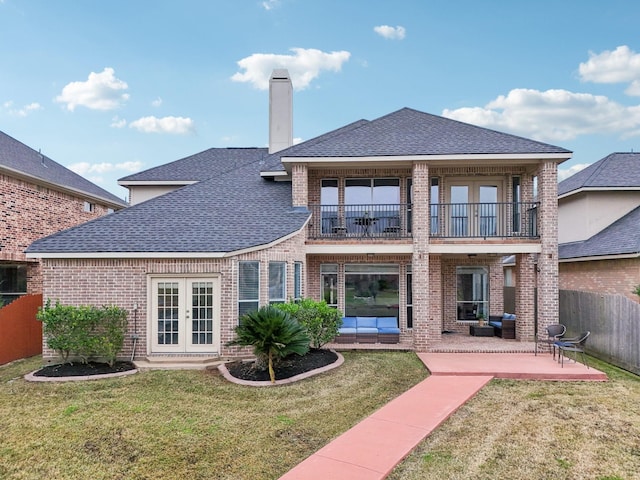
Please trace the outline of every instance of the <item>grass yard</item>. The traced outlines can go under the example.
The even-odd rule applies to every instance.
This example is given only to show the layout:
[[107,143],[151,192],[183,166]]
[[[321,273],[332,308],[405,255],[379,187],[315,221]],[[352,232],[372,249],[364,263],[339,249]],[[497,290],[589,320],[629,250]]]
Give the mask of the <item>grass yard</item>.
[[485,479],[624,480],[640,479],[640,378],[590,358],[595,367],[608,374],[610,382],[547,382],[494,380],[452,416],[392,472],[390,480],[454,479],[475,480]]
[[117,379],[62,383],[29,383],[21,376],[40,367],[41,358],[24,360],[0,368],[0,479],[72,479],[76,480],[123,479],[246,479],[251,480],[276,479],[305,458],[387,402],[426,377],[427,372],[413,353],[345,353],[345,364],[336,370],[292,385],[272,388],[243,387],[226,382],[222,377],[201,371],[151,371]]

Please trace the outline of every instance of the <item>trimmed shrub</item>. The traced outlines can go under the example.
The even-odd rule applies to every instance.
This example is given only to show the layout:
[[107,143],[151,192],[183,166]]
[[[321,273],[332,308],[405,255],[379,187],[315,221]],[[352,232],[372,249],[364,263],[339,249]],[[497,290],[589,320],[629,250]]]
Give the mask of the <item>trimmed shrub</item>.
[[289,301],[288,303],[276,304],[273,306],[288,313],[295,319],[305,328],[310,339],[311,347],[318,349],[335,338],[342,323],[342,314],[339,310],[329,307],[325,301],[317,301],[310,298],[305,298],[299,301]]
[[123,348],[127,325],[126,317],[127,311],[119,307],[111,306],[96,307],[92,306],[69,306],[61,305],[58,301],[53,308],[49,298],[44,307],[40,309],[37,315],[37,319],[43,322],[43,332],[48,346],[56,351],[66,363],[72,354],[81,358],[82,362],[86,363],[89,357],[95,356],[104,357],[110,366],[114,365],[118,354]]

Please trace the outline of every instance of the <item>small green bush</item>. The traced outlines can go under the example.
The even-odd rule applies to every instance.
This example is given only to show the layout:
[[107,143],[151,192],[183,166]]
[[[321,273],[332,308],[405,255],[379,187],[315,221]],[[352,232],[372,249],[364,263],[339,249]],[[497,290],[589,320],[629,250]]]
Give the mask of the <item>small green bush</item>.
[[325,344],[333,340],[338,333],[338,330],[342,324],[342,315],[339,310],[329,307],[325,301],[317,301],[310,298],[305,298],[299,301],[290,301],[287,303],[273,305],[277,308],[288,313],[302,325],[306,329],[310,339],[312,348],[320,348]]
[[53,308],[49,298],[44,307],[40,309],[37,315],[37,319],[43,322],[43,333],[47,341],[47,345],[58,353],[66,363],[71,355],[79,356],[84,364],[92,356],[104,357],[110,366],[114,365],[118,354],[123,348],[127,325],[126,318],[127,312],[120,307],[110,306],[97,307],[91,306],[69,306],[61,305],[58,301]]
[[638,285],[636,285],[632,291],[632,293],[640,297],[640,284]]

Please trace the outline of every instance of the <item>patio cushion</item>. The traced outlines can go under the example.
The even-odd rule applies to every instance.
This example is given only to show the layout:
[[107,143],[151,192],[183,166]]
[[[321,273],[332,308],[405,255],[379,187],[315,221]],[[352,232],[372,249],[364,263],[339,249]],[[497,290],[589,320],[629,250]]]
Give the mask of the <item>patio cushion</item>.
[[355,328],[345,327],[341,327],[339,330],[339,334],[353,334],[357,333],[357,329]]
[[378,332],[378,328],[374,327],[358,327],[357,330],[357,334],[377,334]]
[[359,331],[362,328],[373,328],[375,332],[373,333],[377,332],[377,330],[376,317],[356,317],[357,321],[357,327]]
[[377,317],[377,326],[379,329],[382,328],[396,328],[399,326],[398,325],[396,317]]
[[342,328],[356,328],[356,317],[343,317],[342,322]]

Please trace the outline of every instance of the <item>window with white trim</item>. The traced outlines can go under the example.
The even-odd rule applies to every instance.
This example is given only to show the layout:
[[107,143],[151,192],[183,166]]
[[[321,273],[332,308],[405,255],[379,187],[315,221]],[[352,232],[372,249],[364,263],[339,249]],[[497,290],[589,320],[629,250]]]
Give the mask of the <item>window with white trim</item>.
[[269,262],[269,304],[278,303],[284,303],[286,300],[286,262]]
[[338,264],[321,264],[320,269],[321,276],[322,296],[323,300],[327,303],[327,305],[333,308],[338,308],[338,292],[337,288],[338,280]]
[[248,313],[259,309],[259,262],[255,261],[240,261],[238,265],[239,266],[238,277],[238,308],[239,318]]
[[302,299],[302,262],[294,262],[294,288],[293,297],[295,301]]

